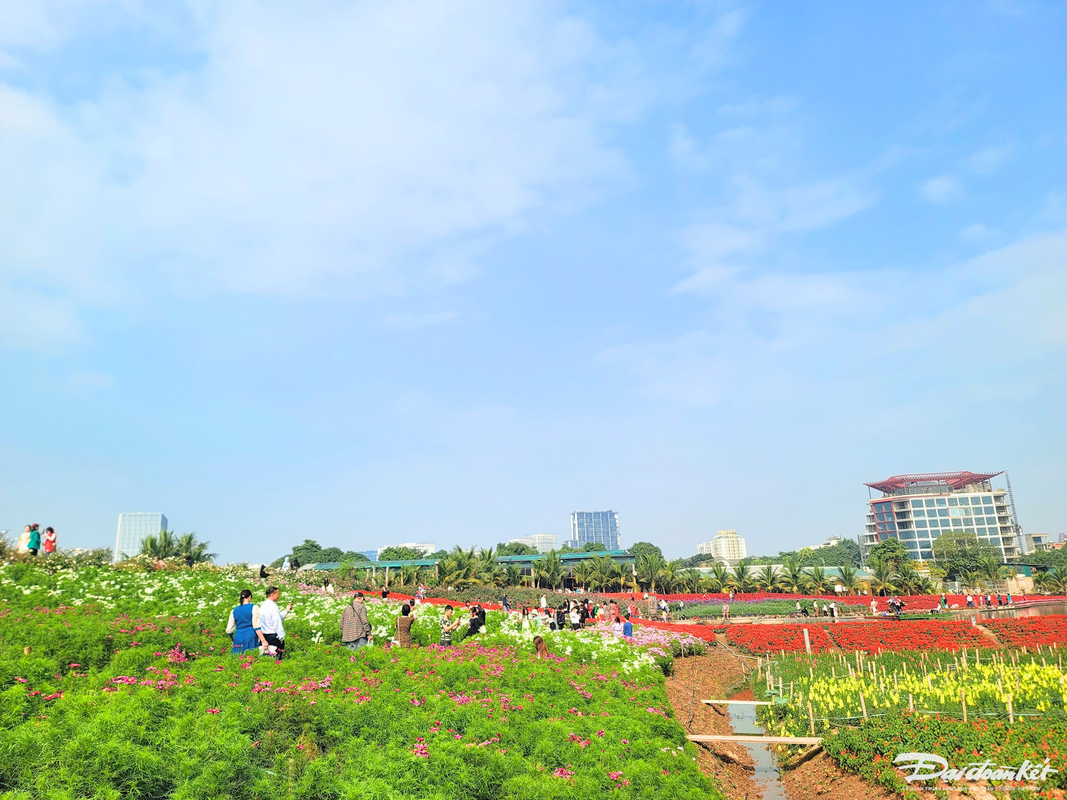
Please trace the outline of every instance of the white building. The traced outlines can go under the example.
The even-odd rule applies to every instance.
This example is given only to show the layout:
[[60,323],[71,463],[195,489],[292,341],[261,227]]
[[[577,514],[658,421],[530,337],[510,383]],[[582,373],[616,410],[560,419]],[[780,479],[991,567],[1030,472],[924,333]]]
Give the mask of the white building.
[[520,543],[535,548],[540,553],[546,553],[557,549],[557,536],[553,534],[535,534],[528,537],[513,538],[508,540],[508,544]]
[[843,537],[839,535],[831,535],[821,543],[809,546],[808,549],[816,550],[833,546],[839,544],[843,541]]
[[[401,544],[387,546],[394,547],[411,548],[419,551],[424,557],[436,552],[437,547],[434,543],[403,543]],[[381,558],[381,554],[388,547],[382,547],[377,549],[377,554],[379,561]]]
[[903,543],[912,559],[922,562],[933,560],[932,545],[941,534],[950,531],[969,533],[997,548],[1005,560],[1026,554],[1028,544],[1036,545],[1044,542],[1026,540],[1012,513],[1010,498],[1004,489],[993,487],[991,480],[1004,473],[974,473],[960,472],[897,475],[886,480],[865,484],[882,495],[867,501],[866,525],[861,543],[864,559],[879,542],[895,537]]
[[719,530],[715,538],[707,542],[698,543],[697,554],[710,556],[715,560],[731,565],[736,563],[747,556],[747,550],[744,538],[738,536],[735,530]]

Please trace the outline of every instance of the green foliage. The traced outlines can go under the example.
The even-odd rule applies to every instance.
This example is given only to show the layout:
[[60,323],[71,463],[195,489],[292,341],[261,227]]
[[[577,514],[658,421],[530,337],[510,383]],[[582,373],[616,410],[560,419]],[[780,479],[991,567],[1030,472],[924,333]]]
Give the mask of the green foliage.
[[1053,567],[1067,567],[1067,547],[1054,550],[1042,551],[1034,552],[1020,559],[1027,564],[1038,566]]
[[891,537],[879,543],[872,548],[868,556],[868,565],[882,564],[894,571],[899,571],[904,564],[912,562],[909,553],[903,542]]
[[[303,543],[294,547],[288,555],[290,562],[296,561],[299,565],[329,563],[345,563],[350,564],[369,563],[369,559],[362,553],[353,551],[343,551],[339,548],[335,547],[322,548],[315,540],[305,539]],[[270,567],[277,568],[282,566],[285,560],[286,555],[271,563]]]
[[[544,633],[554,659],[539,661],[521,632],[506,636],[504,616],[490,611],[489,631],[448,650],[369,648],[354,654],[337,646],[337,616],[346,599],[283,588],[283,601],[295,598],[296,608],[287,620],[287,658],[280,663],[252,656],[231,657],[222,628],[239,590],[247,585],[260,600],[264,587],[248,572],[210,568],[153,573],[100,566],[49,575],[34,565],[16,564],[0,568],[0,723],[0,787],[12,797],[215,800],[326,798],[466,800],[645,798],[699,800],[722,797],[698,769],[684,730],[672,717],[660,670],[670,670],[671,654],[635,656],[635,647],[597,634]],[[377,638],[387,637],[397,604],[374,602],[368,605]],[[437,633],[439,608],[417,609],[416,640]]]
[[396,561],[419,560],[423,558],[422,552],[414,548],[408,547],[391,546],[386,548],[379,554],[378,561]]
[[588,542],[583,545],[580,552],[607,552],[607,547],[603,543],[595,542]]
[[157,559],[183,559],[189,564],[208,562],[213,560],[216,554],[207,552],[210,543],[198,541],[195,533],[185,533],[175,538],[174,533],[163,530],[157,535],[149,535],[144,538],[139,555],[148,556]]
[[946,531],[933,541],[932,550],[935,563],[945,570],[950,580],[958,580],[966,573],[981,572],[982,562],[990,560],[997,561],[1001,555],[999,549],[971,533],[960,531]]
[[795,551],[782,551],[776,556],[752,556],[742,559],[740,563],[752,566],[796,562],[800,567],[815,566],[826,566],[839,567],[848,565],[859,568],[861,560],[861,552],[858,543],[850,539],[843,539],[842,541],[829,547],[817,548],[806,547]]
[[663,560],[663,554],[661,549],[656,545],[646,542],[637,542],[628,548],[628,552],[636,558],[639,558],[643,555],[653,554]]
[[533,547],[527,544],[519,542],[513,543],[498,543],[495,549],[497,556],[501,557],[506,556],[528,556],[537,555],[538,551]]

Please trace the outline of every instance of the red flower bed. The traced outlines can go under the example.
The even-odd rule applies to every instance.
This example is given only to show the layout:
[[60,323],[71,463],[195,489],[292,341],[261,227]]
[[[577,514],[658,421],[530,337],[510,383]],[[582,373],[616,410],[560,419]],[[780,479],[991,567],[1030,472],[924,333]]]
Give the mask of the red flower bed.
[[715,634],[711,626],[703,625],[690,625],[667,623],[657,621],[642,619],[631,619],[633,623],[656,629],[686,634],[702,640],[709,643],[715,643]]
[[982,623],[986,627],[1005,644],[1012,647],[1032,647],[1038,645],[1067,645],[1067,615],[1050,615],[1042,617],[1026,617],[988,620]]
[[830,626],[828,632],[837,645],[844,650],[863,650],[869,652],[919,650],[956,650],[966,647],[994,648],[996,644],[967,622],[923,620],[850,623]]
[[823,626],[817,625],[802,625],[748,624],[732,626],[727,629],[727,641],[731,644],[745,649],[752,653],[803,652],[805,648],[803,633],[804,628],[808,629],[813,653],[832,649],[832,643]]

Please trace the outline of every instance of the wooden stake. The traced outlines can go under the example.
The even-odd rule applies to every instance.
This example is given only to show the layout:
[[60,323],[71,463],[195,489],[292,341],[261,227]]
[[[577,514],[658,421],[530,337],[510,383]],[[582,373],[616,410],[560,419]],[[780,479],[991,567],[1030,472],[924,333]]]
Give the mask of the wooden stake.
[[868,720],[868,714],[863,693],[860,691],[859,696],[863,718]]
[[961,702],[963,717],[963,722],[966,724],[968,721],[967,705],[966,701],[965,692],[961,686],[960,691]]
[[815,734],[815,730],[813,710],[810,701],[807,704],[807,709],[809,720],[809,727],[811,735],[814,736]]
[[909,695],[909,711],[913,713],[914,713],[914,703],[913,696],[910,692]]
[[1013,700],[1011,695],[1007,695],[1007,708],[1009,719],[1009,724],[1014,724],[1013,704]]

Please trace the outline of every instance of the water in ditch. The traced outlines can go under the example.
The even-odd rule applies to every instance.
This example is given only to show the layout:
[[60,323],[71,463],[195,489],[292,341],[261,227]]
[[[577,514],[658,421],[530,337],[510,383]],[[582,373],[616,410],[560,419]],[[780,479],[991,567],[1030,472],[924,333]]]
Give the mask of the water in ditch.
[[[787,800],[784,785],[780,782],[780,773],[771,750],[765,745],[744,745],[755,765],[753,781],[762,792],[760,796],[764,800]],[[744,704],[729,704],[727,707],[734,733],[741,735],[767,733],[756,721],[756,706]]]

